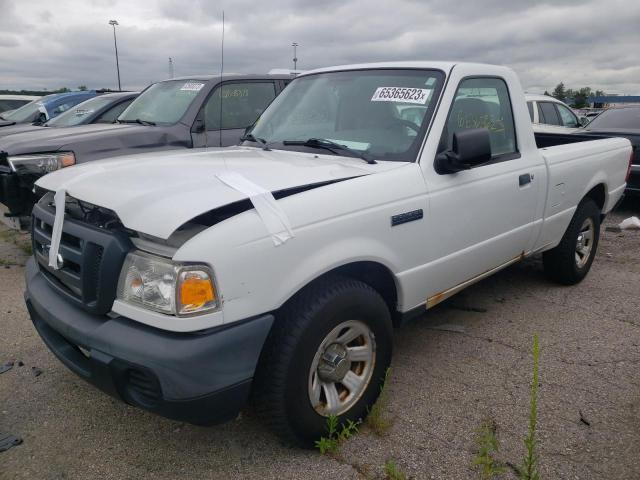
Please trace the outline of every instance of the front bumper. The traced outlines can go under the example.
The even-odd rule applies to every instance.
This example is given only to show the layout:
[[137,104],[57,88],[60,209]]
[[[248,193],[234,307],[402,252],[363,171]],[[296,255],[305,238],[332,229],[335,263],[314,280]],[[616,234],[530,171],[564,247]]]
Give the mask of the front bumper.
[[176,333],[159,330],[122,317],[113,318],[91,314],[77,307],[55,292],[32,258],[27,264],[25,301],[35,328],[51,351],[70,369],[84,379],[107,393],[128,403],[169,418],[197,424],[214,424],[233,419],[244,406],[248,397],[254,372],[262,347],[273,322],[273,316],[268,314],[203,332],[191,333]]

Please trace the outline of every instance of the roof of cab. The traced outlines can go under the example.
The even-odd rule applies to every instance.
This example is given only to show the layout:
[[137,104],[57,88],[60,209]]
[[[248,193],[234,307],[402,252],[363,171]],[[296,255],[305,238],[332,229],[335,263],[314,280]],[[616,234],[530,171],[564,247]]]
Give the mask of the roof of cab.
[[312,74],[327,72],[349,70],[357,70],[383,68],[410,69],[438,69],[448,73],[457,63],[453,62],[411,61],[403,61],[401,62],[383,62],[356,64],[340,65],[327,67],[306,71],[297,76],[300,77]]
[[[226,73],[221,76],[225,80],[249,80],[272,79],[290,79],[294,77],[292,75],[276,74],[248,74]],[[221,78],[220,74],[216,75],[206,74],[208,75],[192,75],[173,78],[162,80],[156,83],[171,81],[191,81],[196,80],[205,81],[220,80]]]

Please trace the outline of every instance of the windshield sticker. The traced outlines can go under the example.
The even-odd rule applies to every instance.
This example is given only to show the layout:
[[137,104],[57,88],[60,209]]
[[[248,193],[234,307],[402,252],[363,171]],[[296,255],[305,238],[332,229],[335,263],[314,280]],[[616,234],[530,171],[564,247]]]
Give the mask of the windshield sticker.
[[183,91],[195,91],[195,92],[199,91],[203,88],[204,84],[205,83],[193,82],[187,82],[182,86],[180,90]]
[[431,89],[403,87],[378,87],[375,91],[370,101],[396,102],[403,103],[409,103],[425,105],[430,96]]
[[327,140],[354,150],[363,151],[367,151],[371,145],[370,143],[350,141],[335,139],[327,139]]
[[75,114],[77,116],[84,116],[94,112],[94,110],[80,109],[76,109]]

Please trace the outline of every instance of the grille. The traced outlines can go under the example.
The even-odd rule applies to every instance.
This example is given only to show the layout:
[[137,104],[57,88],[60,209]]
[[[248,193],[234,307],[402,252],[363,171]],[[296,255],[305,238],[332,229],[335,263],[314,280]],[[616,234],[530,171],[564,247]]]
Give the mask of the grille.
[[56,270],[48,266],[48,258],[55,215],[55,208],[52,203],[52,194],[48,194],[34,207],[32,221],[32,238],[34,255],[39,265],[40,270],[54,288],[73,302],[88,311],[98,314],[104,314],[110,311],[114,301],[119,273],[126,253],[133,247],[126,232],[115,230],[110,230],[93,225],[73,217],[66,211],[62,231],[59,254],[62,259],[60,268]]

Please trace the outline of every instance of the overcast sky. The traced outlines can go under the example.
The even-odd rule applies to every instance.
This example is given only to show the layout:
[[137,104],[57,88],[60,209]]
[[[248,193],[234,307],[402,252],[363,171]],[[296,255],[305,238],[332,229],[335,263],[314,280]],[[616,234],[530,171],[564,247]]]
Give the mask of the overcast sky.
[[292,68],[292,42],[298,42],[299,69],[360,62],[400,60],[442,60],[473,61],[503,64],[515,68],[528,92],[550,90],[561,80],[569,87],[591,86],[612,93],[640,94],[640,2],[636,0],[556,0],[548,2],[529,0],[227,0],[212,1],[198,0],[0,0],[0,88],[48,88],[87,86],[93,88],[117,86],[112,28],[107,21],[113,18],[120,22],[117,33],[123,89],[138,89],[169,76],[168,58],[173,57],[175,76],[220,71],[221,18],[225,10],[225,72],[260,73],[273,68]]

